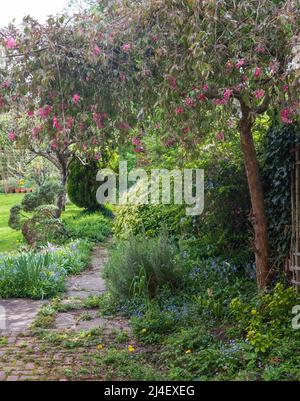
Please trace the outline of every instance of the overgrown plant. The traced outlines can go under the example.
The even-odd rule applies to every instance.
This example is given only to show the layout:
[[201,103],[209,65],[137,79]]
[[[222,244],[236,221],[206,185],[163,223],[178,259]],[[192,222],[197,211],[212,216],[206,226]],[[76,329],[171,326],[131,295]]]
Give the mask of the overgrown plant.
[[126,241],[120,242],[112,249],[109,261],[105,268],[105,276],[107,280],[109,288],[114,296],[119,299],[129,299],[138,296],[144,296],[152,299],[162,287],[166,286],[174,290],[182,285],[182,272],[176,259],[176,253],[174,245],[165,232],[157,237],[149,239],[142,236],[132,236]]

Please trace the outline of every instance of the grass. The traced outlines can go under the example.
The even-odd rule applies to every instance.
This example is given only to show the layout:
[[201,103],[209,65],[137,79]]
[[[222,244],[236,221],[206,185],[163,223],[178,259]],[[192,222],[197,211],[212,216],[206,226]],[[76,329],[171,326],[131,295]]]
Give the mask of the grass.
[[0,252],[6,252],[15,250],[19,247],[23,240],[21,232],[12,229],[8,227],[8,223],[9,215],[11,207],[17,204],[21,203],[24,194],[0,194]]
[[[0,253],[13,251],[19,248],[23,243],[23,237],[20,231],[15,230],[11,229],[8,225],[9,215],[11,207],[17,204],[20,204],[25,194],[0,194]],[[63,218],[69,218],[79,216],[82,211],[83,210],[70,203],[66,208],[66,210],[63,214]]]

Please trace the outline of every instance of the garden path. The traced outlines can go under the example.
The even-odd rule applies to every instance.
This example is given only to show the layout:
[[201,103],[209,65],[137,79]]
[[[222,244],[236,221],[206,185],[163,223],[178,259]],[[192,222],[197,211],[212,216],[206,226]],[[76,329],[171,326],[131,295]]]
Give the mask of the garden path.
[[[72,304],[72,308],[66,312],[61,312],[56,314],[53,327],[39,333],[31,332],[30,327],[36,318],[40,309],[46,302],[18,299],[0,301],[5,308],[7,325],[5,330],[0,331],[0,381],[21,381],[28,380],[32,381],[49,380],[103,380],[106,375],[99,363],[102,354],[113,336],[122,334],[129,341],[131,336],[128,324],[124,318],[100,317],[98,308],[91,309],[82,307],[82,302],[88,297],[101,294],[106,291],[105,282],[101,276],[101,272],[108,256],[107,245],[103,244],[96,247],[93,252],[91,262],[91,267],[84,271],[81,275],[68,277],[67,281],[66,290],[62,304]],[[97,329],[96,334],[88,335],[90,329]],[[78,309],[75,308],[78,301]]]

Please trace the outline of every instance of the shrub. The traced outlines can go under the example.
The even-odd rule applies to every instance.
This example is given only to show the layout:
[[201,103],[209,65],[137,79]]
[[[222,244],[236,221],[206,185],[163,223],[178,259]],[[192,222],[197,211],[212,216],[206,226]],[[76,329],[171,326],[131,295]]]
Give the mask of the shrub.
[[99,167],[98,163],[95,161],[90,162],[88,165],[84,165],[77,159],[73,159],[71,163],[70,163],[68,180],[67,187],[68,195],[72,203],[81,208],[84,208],[90,210],[98,210],[102,207],[98,203],[96,197],[96,193],[99,185],[96,180],[97,172],[98,174]]
[[68,236],[74,238],[80,238],[87,239],[93,242],[100,242],[102,241],[111,234],[111,227],[112,223],[110,218],[104,216],[100,213],[95,213],[91,214],[87,213],[83,213],[78,216],[70,218],[64,220],[65,227],[68,233]]
[[34,211],[38,207],[42,205],[47,205],[54,204],[58,195],[64,190],[62,186],[57,183],[49,182],[40,187],[36,192],[26,194],[23,199],[21,204],[24,211],[29,212]]
[[13,206],[10,210],[10,215],[8,223],[9,227],[13,229],[18,230],[21,228],[21,215],[20,215],[22,208],[20,205],[15,205],[17,206]]
[[40,253],[30,252],[5,256],[0,259],[0,298],[21,297],[27,297],[37,299],[52,297],[63,291],[64,289],[65,278],[67,274],[78,273],[88,265],[90,257],[91,245],[86,241],[71,243],[68,247],[60,248],[56,248],[52,246],[45,248]]
[[26,220],[22,225],[22,233],[25,239],[28,244],[33,246],[45,244],[49,242],[59,243],[64,241],[67,237],[67,232],[61,220],[56,218],[57,212],[57,208],[52,205],[43,205],[35,209],[34,213],[32,218]]
[[181,277],[182,273],[179,268],[176,259],[176,254],[174,246],[170,241],[165,233],[156,238],[148,239],[140,236],[136,237],[130,237],[128,241],[121,242],[115,247],[111,253],[109,261],[105,268],[105,274],[110,290],[116,298],[125,299],[132,298],[143,295],[151,298],[155,296],[160,288],[166,286],[175,289],[181,285]]

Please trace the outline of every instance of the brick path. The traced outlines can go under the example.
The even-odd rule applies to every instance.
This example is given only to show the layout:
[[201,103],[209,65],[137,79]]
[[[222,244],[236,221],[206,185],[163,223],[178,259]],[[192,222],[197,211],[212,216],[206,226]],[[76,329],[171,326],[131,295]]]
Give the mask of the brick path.
[[[27,323],[20,326],[13,326],[14,330],[0,331],[0,381],[22,381],[27,380],[31,381],[50,380],[103,380],[103,373],[93,362],[93,356],[102,352],[97,346],[97,337],[89,345],[72,347],[72,343],[67,347],[60,343],[48,341],[30,332],[29,327],[38,311],[38,307],[34,312],[22,319]],[[107,249],[103,245],[94,250],[92,261],[92,267],[79,276],[75,276],[68,278],[65,300],[69,297],[85,298],[91,295],[99,295],[105,291],[105,284],[101,276],[101,270],[107,258]],[[74,335],[74,331],[87,331],[100,325],[102,330],[124,330],[128,332],[128,326],[123,319],[114,319],[106,320],[97,316],[86,322],[76,323],[76,315],[85,311],[81,309],[80,312],[76,311],[65,313],[59,313],[56,319],[56,327],[48,332],[53,334],[67,333],[66,337]],[[7,301],[13,306],[8,312],[12,315],[7,318],[15,319],[16,310],[28,310],[22,309],[27,300]],[[27,305],[32,305],[29,299]],[[88,309],[86,313],[92,313]]]

